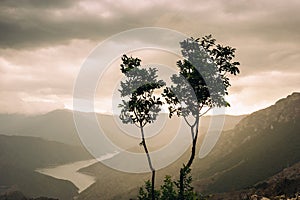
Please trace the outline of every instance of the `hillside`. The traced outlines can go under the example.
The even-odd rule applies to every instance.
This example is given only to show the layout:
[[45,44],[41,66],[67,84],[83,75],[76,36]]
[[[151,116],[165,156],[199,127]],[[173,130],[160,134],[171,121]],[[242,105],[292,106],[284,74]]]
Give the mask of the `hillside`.
[[[56,110],[45,114],[31,116],[15,114],[0,114],[0,133],[5,134],[0,136],[0,191],[4,191],[13,186],[17,185],[19,189],[27,196],[38,196],[42,194],[49,197],[61,197],[66,200],[68,198],[62,195],[66,193],[71,196],[78,193],[74,185],[68,182],[55,179],[38,173],[33,170],[51,165],[57,165],[74,161],[84,159],[88,156],[81,145],[77,135],[73,119],[72,112],[68,110]],[[126,143],[122,137],[122,131],[115,125],[114,116],[108,115],[98,114],[98,118],[108,136],[117,143]],[[239,121],[246,116],[225,116],[225,123],[224,128],[229,129],[233,127]],[[117,173],[113,170],[100,167],[98,170],[108,175],[103,178],[107,184],[111,174],[113,178]],[[145,174],[141,180],[138,175],[133,178],[136,183],[131,189],[135,190],[137,186],[142,184],[149,176]],[[201,128],[202,132],[206,131],[211,117],[204,117],[201,122]],[[47,141],[39,138],[80,146],[82,147],[74,147],[60,143]],[[165,128],[169,131],[174,127],[172,120]],[[124,176],[124,181],[133,179],[129,176]],[[127,188],[125,183],[123,192],[127,193]],[[174,170],[169,170],[176,172],[178,168],[174,168]],[[138,144],[138,139],[137,141],[134,145]],[[102,143],[99,140],[99,145]]]
[[[206,190],[210,192],[221,192],[240,189],[248,187],[273,175],[279,172],[285,168],[294,164],[300,161],[300,137],[299,133],[300,127],[299,123],[300,117],[300,93],[294,93],[286,98],[278,101],[273,105],[265,109],[256,112],[242,119],[233,130],[225,132],[211,155],[194,165],[194,173],[197,180],[195,183],[199,189]],[[205,166],[209,163],[208,167],[203,170],[200,166]]]
[[0,165],[4,165],[3,164],[16,166],[22,168],[34,169],[51,165],[57,165],[72,162],[77,160],[81,160],[86,159],[90,157],[84,148],[68,145],[62,143],[49,141],[39,138],[35,137],[17,136],[12,136],[0,135]]
[[21,192],[17,191],[10,191],[3,194],[0,194],[0,200],[59,200],[57,199],[45,197],[31,198],[29,198],[25,197]]
[[255,185],[254,189],[256,193],[263,196],[267,196],[273,198],[277,196],[285,195],[285,196],[290,198],[294,197],[297,192],[299,196],[300,186],[300,162],[297,163],[285,169],[273,176]]
[[78,190],[71,182],[57,179],[35,172],[35,169],[50,166],[62,164],[90,158],[89,154],[83,149],[78,147],[66,145],[61,143],[48,141],[38,138],[33,137],[13,136],[0,135],[0,193],[4,192],[13,188],[20,191],[29,197],[37,197],[42,196],[53,197],[67,200],[72,199],[72,197],[78,194]]
[[[251,191],[262,191],[261,186],[269,185],[273,189],[277,187],[274,183],[267,181],[273,176],[300,161],[300,138],[299,133],[300,107],[300,93],[294,93],[286,98],[277,101],[274,105],[246,116],[226,116],[224,131],[216,146],[210,154],[203,159],[195,159],[192,169],[195,190],[208,194],[243,191],[247,188],[255,188]],[[40,196],[56,197],[68,190],[69,197],[77,193],[73,184],[48,177],[32,171],[32,169],[48,165],[72,162],[73,159],[85,158],[86,154],[74,147],[51,141],[51,147],[46,147],[49,142],[38,138],[14,136],[1,136],[0,140],[1,176],[8,176],[5,183],[0,183],[0,189],[14,184],[9,183],[9,179],[19,179],[18,187],[22,187],[25,195],[37,197],[37,195],[27,191],[26,185],[37,184],[36,190]],[[78,195],[78,200],[109,199],[125,199],[134,198],[138,192],[138,187],[150,177],[148,173],[142,174],[132,174],[120,172],[107,167],[100,163],[97,163],[80,171],[97,176],[97,182]],[[53,112],[40,116],[18,116],[20,127],[29,127],[37,132],[47,127],[46,121],[52,120],[51,127],[55,124],[57,119],[63,120],[56,116],[70,116],[63,121],[70,127],[74,126],[71,113],[63,110]],[[120,135],[120,129],[113,125],[114,121],[113,117],[108,115],[98,115],[99,122],[107,125],[103,128],[107,135],[117,143],[125,142]],[[175,180],[178,176],[178,170],[189,157],[188,150],[183,156],[171,165],[157,172],[157,185],[159,185],[166,174],[171,175]],[[204,117],[201,122],[201,134],[206,132],[210,118]],[[56,126],[55,129],[54,140],[60,140],[58,136],[65,127]],[[165,128],[170,132],[175,131],[173,123],[177,123],[175,118],[175,122],[169,122]],[[62,189],[51,194],[44,188],[51,188]],[[10,134],[15,133],[12,126],[7,125],[2,129],[11,130]],[[17,116],[7,116],[1,115],[2,119],[11,120]],[[199,136],[198,151],[204,136],[203,134]],[[75,133],[72,131],[67,132],[68,137]],[[44,120],[44,125],[36,126]],[[139,148],[138,142],[132,144]],[[65,196],[59,196],[63,199],[69,199]],[[40,137],[46,137],[43,132]],[[112,192],[112,188],[119,188]],[[281,188],[286,187],[282,184]]]
[[[195,189],[199,192],[203,192],[207,194],[212,194],[217,192],[234,191],[249,187],[274,175],[288,166],[300,161],[300,139],[299,132],[300,128],[298,123],[299,117],[300,93],[295,93],[279,101],[274,105],[245,117],[231,130],[224,131],[214,150],[206,157],[200,160],[196,159],[192,167]],[[82,170],[91,173],[98,177],[98,181],[85,191],[79,195],[79,200],[101,199],[127,199],[136,197],[138,191],[138,187],[142,185],[145,180],[149,179],[150,174],[130,174],[118,172],[99,163]],[[188,151],[178,160],[170,166],[157,172],[157,185],[159,185],[165,174],[169,174],[176,178],[178,175],[178,170],[187,159],[189,155]],[[119,188],[112,192],[110,188]],[[200,137],[198,145],[204,137]]]
[[297,200],[300,196],[299,190],[300,192],[300,161],[290,167],[285,168],[285,169],[271,177],[254,185],[254,186],[246,189],[235,191],[223,193],[214,194],[210,196],[209,200],[239,200],[244,199],[246,200],[252,197],[256,196],[260,198],[264,197],[270,199],[280,199],[287,198]]

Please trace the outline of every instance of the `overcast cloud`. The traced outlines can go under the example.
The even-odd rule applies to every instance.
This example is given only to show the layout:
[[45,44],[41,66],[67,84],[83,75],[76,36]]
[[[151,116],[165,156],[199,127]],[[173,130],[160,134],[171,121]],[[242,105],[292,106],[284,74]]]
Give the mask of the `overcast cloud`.
[[194,37],[200,37],[207,34],[212,34],[220,43],[237,48],[237,60],[241,62],[241,74],[233,80],[230,98],[232,107],[228,112],[233,114],[248,113],[272,104],[278,99],[299,90],[300,80],[299,66],[300,60],[300,0],[254,0],[250,1],[242,0],[218,0],[214,1],[194,0],[186,1],[172,0],[123,0],[117,1],[103,0],[99,1],[59,0],[25,0],[21,1],[5,0],[0,2],[0,112],[17,113],[29,113],[44,112],[58,108],[71,107],[73,85],[82,63],[92,49],[100,42],[112,35],[133,28],[155,26],[173,29]]

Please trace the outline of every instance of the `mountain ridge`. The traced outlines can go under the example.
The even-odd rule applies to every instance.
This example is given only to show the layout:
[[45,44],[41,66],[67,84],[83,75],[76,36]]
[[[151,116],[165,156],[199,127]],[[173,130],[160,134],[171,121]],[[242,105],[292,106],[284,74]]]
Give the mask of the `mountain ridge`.
[[[264,112],[276,108],[277,111],[272,111],[271,114],[276,113],[280,109],[279,113],[285,108],[298,110],[299,106],[298,102],[299,96],[297,92],[296,104],[293,97],[296,95],[290,95],[283,100],[279,100],[280,107],[273,105],[249,115],[243,119],[231,130],[224,131],[214,149],[208,156],[201,160],[196,159],[192,166],[192,172],[194,181],[193,185],[196,191],[207,195],[222,192],[236,191],[244,188],[251,187],[257,183],[266,179],[276,174],[288,166],[300,161],[300,151],[299,147],[300,139],[298,131],[300,128],[298,124],[294,120],[273,125],[273,130],[268,123],[266,125],[258,119],[258,123],[251,121],[256,126],[241,124],[244,123],[250,124],[248,120],[258,115],[267,116]],[[134,198],[138,191],[138,187],[142,185],[140,180],[147,180],[147,174],[135,175],[127,175],[111,170],[99,163],[82,170],[93,174],[98,177],[98,181],[85,191],[78,196],[80,200],[96,199],[101,195],[105,195],[105,199],[125,199]],[[182,165],[188,160],[189,150],[178,160],[170,166],[157,172],[157,185],[159,185],[164,175],[169,174],[174,178],[178,178],[178,171]],[[103,185],[109,180],[113,182],[109,184],[119,188],[120,191],[110,195]],[[130,188],[124,188],[119,182],[129,181]],[[203,138],[200,137],[198,143],[198,150]],[[287,105],[286,100],[290,101],[292,96],[292,102]],[[297,114],[296,121],[297,122],[299,118],[298,112],[293,113]],[[273,117],[267,119],[274,122]],[[118,183],[112,180],[118,179]]]
[[222,135],[215,148],[211,153],[210,157],[198,162],[198,166],[204,166],[209,163],[205,170],[202,170],[197,167],[200,173],[196,174],[199,188],[205,189],[205,180],[211,183],[206,189],[212,192],[223,192],[231,190],[241,189],[245,187],[250,186],[271,176],[277,173],[286,167],[300,161],[300,137],[299,133],[300,127],[298,122],[300,119],[299,105],[300,101],[300,93],[295,93],[262,110],[257,111],[241,120],[234,129],[227,131]]
[[[61,109],[60,110],[56,110],[40,115],[33,115],[29,116],[21,114],[0,114],[0,133],[8,135],[29,136],[41,137],[48,140],[53,141],[61,142],[67,144],[82,146],[81,141],[77,131],[73,117],[73,114],[71,110]],[[96,112],[99,124],[103,124],[108,127],[103,127],[107,133],[110,133],[112,135],[118,133],[120,137],[122,133],[116,125],[115,121],[114,116],[106,114],[97,114]],[[239,121],[246,116],[242,115],[243,116],[225,116],[225,122],[224,129],[230,129]],[[210,116],[204,117],[201,124],[201,128],[207,129],[209,124]]]

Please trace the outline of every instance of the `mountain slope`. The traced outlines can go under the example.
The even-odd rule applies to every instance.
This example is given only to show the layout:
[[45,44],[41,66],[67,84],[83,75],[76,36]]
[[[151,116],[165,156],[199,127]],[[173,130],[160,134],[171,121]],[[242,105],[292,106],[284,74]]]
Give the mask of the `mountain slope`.
[[32,198],[28,198],[24,196],[21,192],[17,191],[9,191],[3,194],[0,194],[0,200],[59,200],[57,199],[45,197]]
[[255,185],[254,189],[258,194],[269,197],[272,197],[284,195],[290,198],[292,198],[297,192],[299,195],[300,189],[300,162],[298,162],[290,167],[286,168],[279,173],[267,179],[266,180]]
[[34,137],[18,136],[12,136],[0,135],[0,165],[6,164],[7,165],[13,165],[17,167],[23,168],[34,169],[51,165],[55,165],[67,163],[72,162],[78,160],[82,160],[90,158],[90,157],[86,150],[80,147],[68,145],[62,143],[49,141],[42,139]]
[[[289,165],[300,161],[300,154],[299,147],[300,141],[299,132],[300,128],[298,123],[299,119],[299,107],[300,93],[294,93],[286,98],[278,101],[275,105],[247,116],[243,119],[231,130],[224,131],[214,150],[206,157],[200,160],[196,158],[192,166],[192,171],[195,189],[199,192],[204,192],[208,194],[225,191],[234,191],[243,188],[252,186],[256,183],[270,177]],[[99,178],[96,183],[79,195],[79,200],[100,199],[127,199],[136,197],[138,191],[138,187],[142,185],[143,181],[149,179],[150,174],[131,174],[118,172],[99,163],[82,170],[93,174]],[[178,178],[179,169],[188,159],[190,152],[188,151],[178,160],[170,166],[157,172],[156,186],[160,184],[163,177],[168,174],[174,178]],[[198,150],[204,136],[200,136],[198,143]],[[111,188],[119,188],[112,191]]]
[[78,189],[71,182],[57,179],[35,172],[35,168],[40,168],[67,163],[90,158],[89,154],[82,148],[63,144],[61,143],[48,141],[38,138],[32,137],[0,135],[0,193],[8,190],[11,188],[15,188],[25,194],[25,196],[32,197],[46,196],[49,197],[58,198],[62,200],[67,200],[71,199],[78,194]]
[[[221,192],[245,188],[265,179],[277,173],[286,167],[300,161],[300,133],[299,135],[300,126],[299,122],[300,118],[300,93],[294,93],[286,98],[276,102],[276,104],[267,108],[256,112],[242,119],[233,130],[225,132],[219,141],[215,150],[206,158],[198,162],[195,168],[194,173],[197,179],[196,186],[203,189],[206,181],[206,190],[213,192]],[[207,162],[211,164],[204,170],[198,166],[207,165]]]
[[300,183],[300,161],[290,167],[286,168],[280,172],[269,178],[256,184],[250,188],[245,189],[236,191],[221,193],[211,195],[209,199],[214,200],[221,200],[219,199],[228,200],[239,200],[243,199],[247,200],[252,198],[251,197],[257,196],[260,200],[263,196],[269,199],[285,199],[281,197],[284,197],[293,200],[299,199]]

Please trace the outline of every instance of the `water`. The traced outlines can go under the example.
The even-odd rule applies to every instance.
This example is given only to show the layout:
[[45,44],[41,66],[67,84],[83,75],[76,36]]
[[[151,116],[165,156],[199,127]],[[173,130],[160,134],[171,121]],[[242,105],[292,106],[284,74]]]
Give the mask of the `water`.
[[54,167],[38,169],[36,171],[42,174],[43,174],[59,179],[67,180],[72,182],[79,190],[77,191],[80,193],[86,189],[90,186],[96,181],[96,177],[78,172],[81,169],[90,166],[94,164],[100,160],[103,160],[111,158],[118,153],[116,152],[117,153],[113,153],[105,155],[98,159],[98,160],[94,159],[87,160],[75,162],[58,166]]

